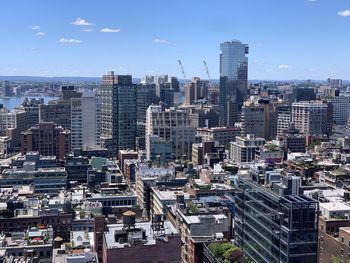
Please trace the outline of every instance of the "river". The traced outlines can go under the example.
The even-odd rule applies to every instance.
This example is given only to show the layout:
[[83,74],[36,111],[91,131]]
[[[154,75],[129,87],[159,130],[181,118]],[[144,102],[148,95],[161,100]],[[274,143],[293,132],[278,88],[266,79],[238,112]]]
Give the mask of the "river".
[[50,100],[57,99],[57,97],[53,97],[47,96],[38,97],[28,96],[29,97],[23,96],[18,96],[20,97],[15,96],[14,97],[2,98],[0,96],[0,104],[3,104],[3,107],[8,108],[6,109],[11,110],[18,106],[23,102],[25,98],[44,98],[45,103],[46,103]]

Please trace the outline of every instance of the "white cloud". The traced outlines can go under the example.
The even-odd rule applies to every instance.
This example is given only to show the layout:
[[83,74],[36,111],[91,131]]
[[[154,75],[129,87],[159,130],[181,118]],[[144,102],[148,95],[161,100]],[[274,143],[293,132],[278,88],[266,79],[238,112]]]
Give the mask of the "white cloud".
[[37,25],[35,26],[31,26],[30,29],[35,30],[39,30],[40,28],[41,27]]
[[306,0],[309,2],[316,2],[318,0]]
[[171,44],[171,42],[168,42],[170,41],[163,39],[159,39],[158,38],[154,39],[155,44],[156,43],[163,44]]
[[292,65],[282,64],[277,67],[280,69],[289,69],[294,67]]
[[103,33],[117,33],[121,31],[120,29],[107,28],[103,28],[99,31]]
[[120,73],[126,73],[129,71],[127,69],[122,66],[117,66],[117,67],[110,69],[113,71],[119,72]]
[[337,14],[341,16],[346,17],[350,16],[350,9],[347,10],[339,11]]
[[79,17],[74,21],[70,23],[73,25],[80,26],[93,26],[94,24],[90,22],[89,22],[86,20]]
[[38,36],[42,36],[47,35],[45,34],[47,33],[43,32],[40,31],[35,34]]
[[60,44],[61,43],[65,43],[78,44],[82,43],[82,41],[77,39],[67,39],[62,37],[62,38],[59,39]]

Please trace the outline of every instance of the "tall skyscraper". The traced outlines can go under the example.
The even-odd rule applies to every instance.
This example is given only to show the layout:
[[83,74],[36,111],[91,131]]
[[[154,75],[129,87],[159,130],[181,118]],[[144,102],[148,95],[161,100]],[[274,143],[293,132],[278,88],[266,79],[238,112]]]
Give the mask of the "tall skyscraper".
[[72,98],[71,103],[71,145],[72,149],[80,149],[84,147],[90,149],[95,149],[100,147],[100,104],[98,100],[93,93],[84,93],[82,98]]
[[234,122],[238,121],[240,112],[247,93],[248,79],[248,57],[246,56],[249,52],[249,48],[247,44],[244,44],[238,41],[233,41],[229,42],[225,42],[220,45],[221,52],[220,57],[220,125],[225,126],[233,126]]
[[115,156],[120,149],[135,149],[136,129],[136,110],[137,106],[136,99],[136,85],[132,84],[132,79],[131,75],[114,75],[114,72],[108,72],[108,74],[103,76],[100,95],[101,103],[101,137],[103,146],[105,147]]

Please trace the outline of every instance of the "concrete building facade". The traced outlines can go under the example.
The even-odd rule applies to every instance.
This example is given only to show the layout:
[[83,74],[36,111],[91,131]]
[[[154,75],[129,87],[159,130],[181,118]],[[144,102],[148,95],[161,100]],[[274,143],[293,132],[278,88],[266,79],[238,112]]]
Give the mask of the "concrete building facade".
[[[195,140],[196,128],[192,127],[190,123],[189,112],[186,110],[178,110],[174,108],[166,109],[159,105],[152,105],[147,109],[146,130],[146,145],[150,145],[149,141],[151,137],[155,135],[160,137],[172,143],[172,151],[173,157],[179,159],[186,158],[190,158],[191,154],[191,145]],[[150,151],[150,149],[146,149],[146,151]]]

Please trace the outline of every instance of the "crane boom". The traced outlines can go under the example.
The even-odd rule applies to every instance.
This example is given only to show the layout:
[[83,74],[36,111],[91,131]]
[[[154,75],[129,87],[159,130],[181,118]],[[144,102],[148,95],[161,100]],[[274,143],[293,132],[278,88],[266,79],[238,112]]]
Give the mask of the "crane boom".
[[188,83],[185,73],[184,68],[180,59],[179,58],[178,62],[180,66],[181,70],[182,73],[186,84],[187,83]]
[[211,80],[208,67],[206,62],[204,59],[203,62],[208,78],[209,82],[210,87],[211,85]]

